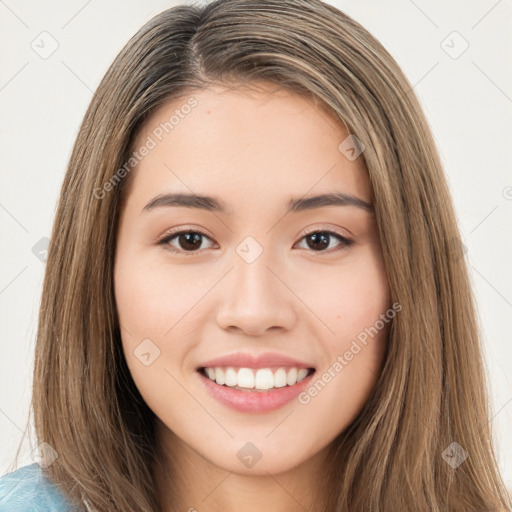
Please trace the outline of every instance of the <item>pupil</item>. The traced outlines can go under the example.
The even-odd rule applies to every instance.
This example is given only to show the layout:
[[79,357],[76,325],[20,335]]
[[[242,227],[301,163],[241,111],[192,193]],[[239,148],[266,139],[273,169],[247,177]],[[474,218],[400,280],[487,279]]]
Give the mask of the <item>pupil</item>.
[[[187,234],[183,234],[180,236],[180,244],[184,249],[188,249],[195,250],[199,245],[200,247],[200,237],[202,236],[196,233],[185,233]],[[181,242],[184,238],[185,240],[185,244],[182,244]],[[193,244],[195,243],[196,245]]]
[[[308,242],[308,246],[313,249],[320,249],[318,250],[325,249],[329,244],[329,234],[328,234],[324,232],[318,232],[320,233],[315,233],[311,235],[309,235],[308,240],[309,240],[313,241],[313,245]],[[320,243],[320,247],[316,244]]]

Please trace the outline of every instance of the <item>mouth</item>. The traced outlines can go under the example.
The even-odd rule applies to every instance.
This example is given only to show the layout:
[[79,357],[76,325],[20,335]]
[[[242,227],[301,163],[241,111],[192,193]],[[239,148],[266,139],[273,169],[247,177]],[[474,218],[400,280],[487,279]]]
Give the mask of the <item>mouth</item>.
[[247,367],[219,366],[214,367],[200,367],[197,370],[201,375],[218,385],[236,390],[248,392],[270,392],[282,388],[289,388],[294,386],[310,376],[315,372],[315,368],[283,367],[251,368]]
[[274,411],[292,402],[311,382],[316,369],[311,363],[277,352],[268,352],[256,354],[239,351],[201,362],[196,368],[196,373],[203,388],[209,395],[225,406],[239,412],[258,414]]

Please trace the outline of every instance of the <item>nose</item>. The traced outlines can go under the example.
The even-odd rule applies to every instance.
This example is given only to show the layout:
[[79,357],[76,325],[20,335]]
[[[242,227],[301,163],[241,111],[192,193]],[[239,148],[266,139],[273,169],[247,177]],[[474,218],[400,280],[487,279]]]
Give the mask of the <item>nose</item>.
[[224,330],[239,330],[251,336],[260,336],[267,331],[290,330],[294,324],[297,317],[295,308],[299,302],[294,295],[283,271],[281,266],[271,262],[264,251],[260,257],[250,264],[236,254],[233,259],[233,268],[223,283],[220,305],[217,311],[217,324]]

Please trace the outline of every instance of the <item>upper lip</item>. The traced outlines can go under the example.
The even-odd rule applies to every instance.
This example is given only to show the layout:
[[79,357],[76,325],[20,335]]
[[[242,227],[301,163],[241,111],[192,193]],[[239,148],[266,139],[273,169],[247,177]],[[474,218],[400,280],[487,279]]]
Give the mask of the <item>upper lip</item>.
[[201,368],[224,367],[232,366],[233,367],[242,367],[258,369],[272,367],[292,367],[309,369],[315,366],[289,357],[278,353],[268,352],[256,355],[238,352],[230,355],[223,356],[206,361],[200,364],[197,368],[198,371]]

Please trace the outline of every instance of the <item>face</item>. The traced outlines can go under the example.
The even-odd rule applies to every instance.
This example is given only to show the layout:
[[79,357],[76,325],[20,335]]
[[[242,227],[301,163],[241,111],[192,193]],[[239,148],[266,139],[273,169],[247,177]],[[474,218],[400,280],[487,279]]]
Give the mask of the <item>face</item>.
[[[358,415],[373,389],[382,364],[389,327],[389,292],[374,215],[363,206],[373,200],[364,164],[349,148],[345,129],[311,101],[264,83],[256,90],[213,87],[166,104],[153,114],[140,132],[133,148],[139,155],[128,196],[121,212],[115,263],[115,297],[121,328],[123,349],[134,383],[159,420],[158,429],[174,448],[187,447],[215,466],[241,474],[277,473],[295,468],[323,452]],[[325,194],[339,194],[337,203],[329,198],[317,201],[308,199]],[[359,201],[338,201],[342,193]]]

